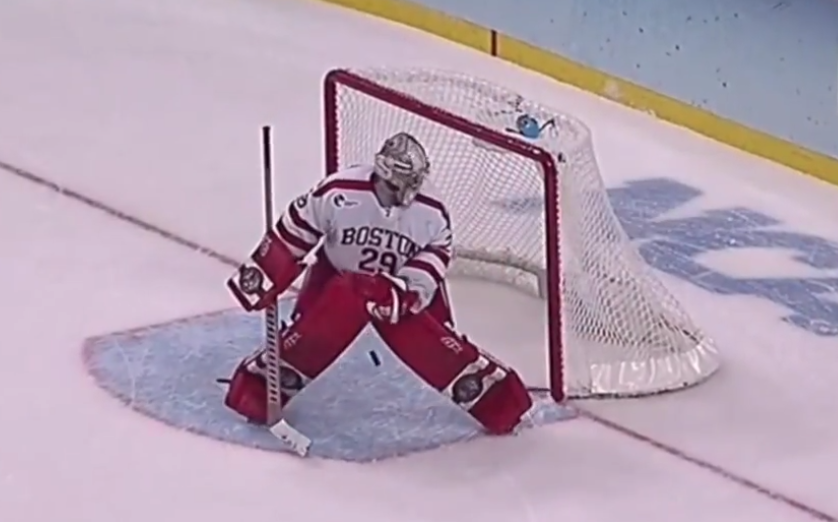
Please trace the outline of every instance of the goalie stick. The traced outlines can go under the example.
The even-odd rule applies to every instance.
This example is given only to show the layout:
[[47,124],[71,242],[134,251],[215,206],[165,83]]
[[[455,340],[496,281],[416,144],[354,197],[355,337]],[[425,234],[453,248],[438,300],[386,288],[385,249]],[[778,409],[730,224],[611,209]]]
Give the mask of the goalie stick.
[[[281,369],[280,365],[281,357],[281,349],[277,302],[275,299],[264,311],[264,319],[266,350],[267,423],[272,434],[292,448],[298,455],[303,456],[307,455],[311,442],[308,438],[287,423],[283,416],[280,389]],[[263,185],[264,201],[265,232],[272,231],[274,224],[274,216],[271,130],[271,126],[263,126],[262,132]]]

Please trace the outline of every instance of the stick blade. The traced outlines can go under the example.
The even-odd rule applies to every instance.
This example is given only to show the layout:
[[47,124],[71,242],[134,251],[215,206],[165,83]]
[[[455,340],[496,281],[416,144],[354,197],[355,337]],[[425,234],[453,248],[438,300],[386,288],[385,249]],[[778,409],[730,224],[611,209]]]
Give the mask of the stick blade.
[[278,439],[289,446],[295,453],[302,457],[307,456],[311,443],[310,439],[288,424],[285,420],[282,420],[270,428],[270,432]]

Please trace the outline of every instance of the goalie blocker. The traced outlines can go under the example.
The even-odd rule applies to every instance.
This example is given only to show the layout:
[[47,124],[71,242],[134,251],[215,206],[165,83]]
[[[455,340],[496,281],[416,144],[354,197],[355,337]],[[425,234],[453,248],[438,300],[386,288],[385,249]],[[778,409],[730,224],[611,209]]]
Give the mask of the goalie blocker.
[[[408,313],[393,322],[370,313],[371,307],[399,307],[399,301],[409,297],[389,276],[354,273],[339,274],[321,254],[308,275],[294,313],[296,320],[282,331],[281,391],[282,401],[286,403],[327,369],[352,343],[370,322],[388,346],[420,378],[465,410],[491,433],[503,434],[512,432],[532,405],[532,400],[517,373],[481,350],[446,324],[451,314],[440,294],[432,304],[416,314]],[[252,256],[253,263],[244,266],[228,284],[245,309],[259,309],[266,296],[281,293],[300,273],[300,265],[284,244],[269,235]],[[263,356],[259,352],[242,362],[231,380],[225,404],[253,422],[264,423],[267,407]]]

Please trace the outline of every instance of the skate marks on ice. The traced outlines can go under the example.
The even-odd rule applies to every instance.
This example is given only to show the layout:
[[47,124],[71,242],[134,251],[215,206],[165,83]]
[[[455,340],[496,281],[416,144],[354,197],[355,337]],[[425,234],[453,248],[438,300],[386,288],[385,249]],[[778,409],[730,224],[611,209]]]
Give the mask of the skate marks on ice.
[[[179,428],[224,441],[271,451],[290,451],[264,428],[246,423],[222,405],[224,390],[215,383],[215,377],[228,377],[237,363],[260,343],[262,335],[262,316],[238,311],[223,311],[136,330],[90,339],[83,348],[86,366],[98,385],[134,410]],[[311,456],[350,461],[370,461],[405,455],[483,436],[480,426],[464,412],[415,378],[383,344],[372,329],[367,329],[334,366],[297,396],[286,410],[288,421],[312,440]],[[523,429],[571,418],[576,415],[571,408],[556,404],[547,398],[538,398]],[[293,303],[286,300],[281,303],[281,315],[287,314]]]
[[[820,337],[833,338],[838,336],[838,243],[815,235],[789,230],[781,221],[754,209],[739,207],[706,210],[697,215],[683,218],[667,218],[666,214],[679,208],[704,195],[701,190],[671,179],[649,178],[629,182],[607,191],[613,209],[630,239],[636,243],[645,261],[654,268],[718,295],[752,296],[773,302],[786,310],[779,317],[782,321]],[[725,274],[704,264],[700,258],[704,255],[734,249],[765,249],[767,253],[791,252],[791,261],[823,275],[811,277],[788,276],[754,277]],[[541,197],[524,196],[496,201],[495,205],[511,213],[523,216],[540,216],[544,209]]]

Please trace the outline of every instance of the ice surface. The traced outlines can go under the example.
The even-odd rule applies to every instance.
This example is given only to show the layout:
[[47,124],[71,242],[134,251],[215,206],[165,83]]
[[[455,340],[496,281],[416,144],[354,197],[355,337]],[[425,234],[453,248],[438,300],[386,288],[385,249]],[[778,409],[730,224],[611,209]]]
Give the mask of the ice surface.
[[[86,338],[226,308],[231,304],[222,284],[229,267],[4,173],[0,177],[0,306],[4,336],[0,361],[0,520],[14,522],[101,521],[358,520],[441,521],[477,518],[486,521],[741,520],[780,521],[810,520],[816,514],[769,498],[770,489],[833,516],[837,515],[838,407],[834,398],[838,352],[835,337],[819,337],[780,320],[787,311],[765,298],[714,294],[672,276],[664,279],[699,321],[718,339],[726,364],[719,376],[695,390],[650,399],[586,405],[596,413],[767,487],[762,494],[587,419],[526,431],[520,437],[478,440],[391,461],[362,465],[300,459],[221,443],[149,420],[105,395],[85,372],[80,350]],[[276,125],[282,204],[322,175],[319,79],[330,66],[406,65],[453,68],[507,84],[530,96],[570,110],[589,123],[609,186],[636,179],[669,178],[698,188],[704,193],[665,217],[688,217],[707,209],[747,206],[778,218],[785,228],[837,239],[837,190],[513,67],[412,31],[312,2],[262,0],[6,0],[0,4],[0,160],[23,167],[234,258],[250,250],[259,234],[258,128],[267,122]],[[526,362],[509,337],[541,328],[529,318],[536,304],[464,281],[452,291],[464,328]],[[742,263],[760,264],[765,250],[708,256],[708,264],[742,275]],[[782,275],[795,253],[774,249],[759,276]]]

